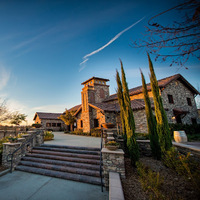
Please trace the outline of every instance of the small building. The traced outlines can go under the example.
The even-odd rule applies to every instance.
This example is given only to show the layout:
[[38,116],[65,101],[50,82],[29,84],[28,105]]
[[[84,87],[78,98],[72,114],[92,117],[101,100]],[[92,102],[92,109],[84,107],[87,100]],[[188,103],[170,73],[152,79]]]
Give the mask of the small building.
[[59,131],[64,130],[65,126],[64,122],[61,120],[57,118],[64,113],[50,113],[40,112],[36,112],[34,117],[33,120],[34,120],[36,124],[41,124],[44,129],[48,130]]

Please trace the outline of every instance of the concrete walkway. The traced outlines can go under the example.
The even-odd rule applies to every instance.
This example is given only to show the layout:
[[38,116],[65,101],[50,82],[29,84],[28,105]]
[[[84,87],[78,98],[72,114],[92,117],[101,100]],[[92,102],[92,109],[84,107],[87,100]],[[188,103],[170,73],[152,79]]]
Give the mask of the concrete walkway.
[[[83,183],[71,181],[34,174],[18,171],[14,171],[13,174],[9,173],[1,177],[0,178],[0,199],[5,200],[108,200],[109,195],[107,191],[101,192],[101,187],[99,186]],[[45,142],[45,144],[65,145],[74,146],[96,147],[100,147],[100,138],[73,135],[65,134],[62,132],[54,132],[55,140]]]
[[34,174],[18,171],[14,171],[13,174],[9,173],[1,177],[0,178],[0,199],[3,200],[95,200],[108,200],[108,191],[101,192],[101,187],[99,186],[88,184],[71,181],[55,178]]
[[74,146],[92,147],[96,147],[100,148],[100,144],[101,140],[99,137],[81,136],[78,135],[64,134],[64,132],[53,132],[54,136],[54,140],[44,142],[46,143],[45,144],[63,145]]

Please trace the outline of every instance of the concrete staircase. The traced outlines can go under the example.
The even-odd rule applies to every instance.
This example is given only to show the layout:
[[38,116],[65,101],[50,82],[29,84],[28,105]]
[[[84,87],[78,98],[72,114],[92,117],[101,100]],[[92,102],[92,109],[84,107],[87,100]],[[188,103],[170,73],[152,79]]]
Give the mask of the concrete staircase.
[[100,172],[99,174],[100,164],[100,148],[83,147],[52,145],[45,145],[45,144],[39,147],[34,147],[31,152],[26,154],[26,156],[22,158],[20,163],[16,168],[16,170],[39,174],[54,177],[70,180],[93,184],[97,185],[101,185]]

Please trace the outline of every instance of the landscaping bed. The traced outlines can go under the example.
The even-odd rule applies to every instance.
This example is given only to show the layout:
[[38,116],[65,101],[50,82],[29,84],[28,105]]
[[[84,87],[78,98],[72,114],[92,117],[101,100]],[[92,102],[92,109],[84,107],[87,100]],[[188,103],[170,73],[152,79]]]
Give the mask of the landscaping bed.
[[7,169],[9,169],[5,167],[0,164],[0,172],[5,171]]
[[172,169],[165,167],[162,162],[154,159],[150,157],[142,157],[141,159],[140,157],[140,162],[144,164],[144,166],[148,166],[153,172],[159,172],[159,176],[162,181],[162,182],[159,189],[159,193],[162,194],[162,198],[151,198],[151,194],[147,191],[145,192],[141,185],[139,176],[137,170],[138,169],[133,167],[132,168],[131,163],[129,158],[125,158],[126,179],[122,179],[122,184],[124,192],[125,200],[141,200],[154,199],[177,200],[189,200],[187,199],[198,200],[199,198],[199,193],[194,186],[192,182],[181,175],[179,175]]

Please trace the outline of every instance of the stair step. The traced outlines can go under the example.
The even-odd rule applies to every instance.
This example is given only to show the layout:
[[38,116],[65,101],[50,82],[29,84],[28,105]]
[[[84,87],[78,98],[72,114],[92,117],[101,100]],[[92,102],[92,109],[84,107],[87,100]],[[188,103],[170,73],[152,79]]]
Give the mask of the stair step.
[[18,164],[20,165],[33,167],[52,170],[58,171],[71,173],[76,174],[86,175],[91,176],[100,177],[100,173],[101,172],[92,170],[77,168],[73,167],[69,167],[57,165],[48,164],[44,163],[40,163],[28,161],[22,161]]
[[86,147],[74,146],[60,145],[54,145],[46,144],[42,144],[41,147],[57,148],[70,149],[84,150],[93,151],[100,151],[100,148],[90,147]]
[[81,158],[67,157],[60,156],[50,155],[39,154],[31,153],[27,153],[26,156],[33,157],[48,159],[59,160],[68,161],[82,163],[86,163],[99,165],[100,164],[100,160],[88,159]]
[[63,161],[57,160],[47,159],[32,157],[25,156],[27,157],[23,157],[22,160],[29,161],[31,161],[39,163],[46,163],[48,164],[59,165],[73,167],[85,169],[95,170],[99,170],[99,165],[90,164],[80,163],[73,162]]
[[41,146],[43,147],[35,147],[32,149],[37,150],[47,150],[56,151],[70,153],[84,154],[99,155],[100,155],[100,150],[98,151],[87,150],[79,149],[81,150],[77,149],[72,149],[68,148],[70,149],[64,148],[57,148],[49,147],[45,147]]
[[56,150],[56,152],[52,150],[40,150],[32,149],[31,153],[36,153],[40,154],[53,155],[59,156],[74,157],[81,158],[92,159],[99,160],[100,158],[100,156],[96,155],[83,154],[79,154],[75,153],[75,154],[70,153],[58,152]]
[[93,177],[85,175],[72,174],[67,172],[53,171],[55,170],[44,169],[32,167],[19,165],[16,168],[16,170],[18,170],[33,173],[49,176],[59,178],[70,180],[82,182],[87,183],[98,185],[101,185],[101,179],[97,177]]

